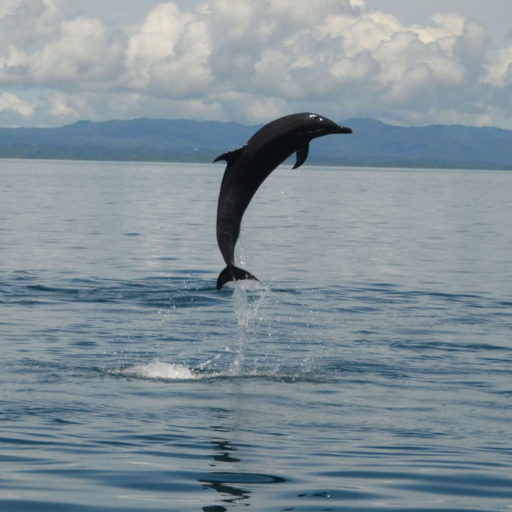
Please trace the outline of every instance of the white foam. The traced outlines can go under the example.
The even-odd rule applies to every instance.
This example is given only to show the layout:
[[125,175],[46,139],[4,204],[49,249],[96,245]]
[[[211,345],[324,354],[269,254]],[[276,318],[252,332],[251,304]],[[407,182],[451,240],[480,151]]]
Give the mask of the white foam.
[[169,363],[156,360],[149,363],[138,364],[124,369],[119,372],[123,376],[148,379],[171,380],[190,380],[199,378],[197,374],[196,374],[185,365]]

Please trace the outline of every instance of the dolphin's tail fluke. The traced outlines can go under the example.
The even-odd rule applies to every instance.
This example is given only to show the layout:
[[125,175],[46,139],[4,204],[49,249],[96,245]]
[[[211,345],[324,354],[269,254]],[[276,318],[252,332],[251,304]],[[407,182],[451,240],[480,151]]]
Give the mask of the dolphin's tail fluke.
[[226,266],[219,275],[217,282],[217,290],[219,290],[227,283],[233,281],[249,279],[253,279],[259,281],[256,277],[247,271],[243,269],[239,268],[235,266]]

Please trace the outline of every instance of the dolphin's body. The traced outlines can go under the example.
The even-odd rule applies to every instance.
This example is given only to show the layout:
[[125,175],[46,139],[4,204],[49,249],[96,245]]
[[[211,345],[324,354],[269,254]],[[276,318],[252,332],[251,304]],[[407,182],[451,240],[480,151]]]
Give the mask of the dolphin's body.
[[324,117],[311,113],[299,113],[280,118],[269,123],[256,132],[244,146],[218,156],[214,161],[225,160],[227,164],[220,188],[217,213],[217,239],[220,250],[227,266],[220,274],[217,281],[217,289],[221,289],[223,285],[230,281],[257,278],[245,270],[237,267],[234,262],[234,251],[239,234],[242,217],[247,207],[258,188],[274,169],[295,152],[297,157],[294,169],[302,165],[308,156],[309,143],[312,139],[330,134],[353,133],[350,128],[343,127]]

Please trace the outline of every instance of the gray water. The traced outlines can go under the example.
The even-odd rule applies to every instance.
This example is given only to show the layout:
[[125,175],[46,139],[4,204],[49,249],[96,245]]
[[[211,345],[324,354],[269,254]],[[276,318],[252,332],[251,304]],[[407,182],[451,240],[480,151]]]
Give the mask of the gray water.
[[0,160],[0,506],[1,512],[228,511],[512,511],[512,229],[512,172],[327,168],[279,169],[266,181],[245,214],[239,258],[264,284],[215,290],[215,280],[223,265],[215,240],[215,209],[223,165],[145,164]]

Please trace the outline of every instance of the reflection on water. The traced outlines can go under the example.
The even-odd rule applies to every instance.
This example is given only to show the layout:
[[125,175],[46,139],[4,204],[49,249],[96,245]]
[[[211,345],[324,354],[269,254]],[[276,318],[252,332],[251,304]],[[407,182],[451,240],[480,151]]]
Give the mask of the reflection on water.
[[[237,487],[231,484],[239,482],[238,478],[240,475],[235,472],[228,472],[216,471],[211,473],[198,481],[205,486],[203,487],[213,489],[222,496],[222,502],[231,504],[234,503],[249,505],[248,501],[251,494],[249,490]],[[237,448],[228,440],[211,441],[214,448],[212,458],[216,463],[210,465],[217,466],[217,462],[224,463],[238,463],[242,461],[238,458],[231,455],[235,452],[237,452]],[[209,512],[225,510],[224,507],[215,506],[213,507],[206,507],[202,509]]]
[[[252,493],[258,490],[258,486],[263,485],[261,492],[265,492],[266,485],[287,482],[284,478],[268,474],[254,473],[245,471],[249,464],[248,460],[244,460],[242,445],[251,446],[239,440],[238,443],[226,437],[228,433],[233,437],[242,435],[239,423],[243,418],[242,406],[244,397],[241,389],[238,383],[235,383],[232,405],[230,409],[217,410],[218,418],[224,421],[213,426],[211,430],[224,435],[209,442],[213,449],[210,466],[216,469],[204,475],[198,480],[204,488],[215,490],[220,496],[220,502],[229,505],[235,505],[250,506]],[[227,509],[222,505],[214,504],[214,505],[202,507],[205,512],[220,512]]]
[[223,440],[225,441],[212,441],[213,445],[219,453],[219,454],[213,456],[215,461],[224,462],[240,462],[240,459],[236,458],[231,455],[232,452],[236,452],[237,450],[229,441]]

